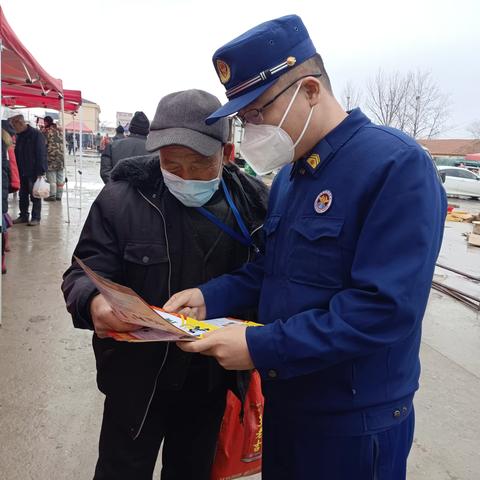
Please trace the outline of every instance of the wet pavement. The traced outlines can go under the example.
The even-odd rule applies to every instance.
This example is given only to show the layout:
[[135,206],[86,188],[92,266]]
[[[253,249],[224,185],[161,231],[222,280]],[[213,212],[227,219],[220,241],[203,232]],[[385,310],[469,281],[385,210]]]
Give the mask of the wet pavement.
[[[83,175],[77,174],[77,184],[71,158],[69,170],[70,224],[68,220],[66,197],[62,203],[43,203],[41,226],[32,228],[20,224],[10,230],[11,251],[7,259],[8,274],[2,278],[2,313],[3,323],[0,332],[0,480],[89,480],[93,475],[101,418],[103,397],[96,389],[94,360],[90,345],[91,333],[73,328],[60,291],[61,276],[70,263],[70,258],[91,203],[101,188],[98,158],[85,158],[83,162]],[[478,313],[433,290],[424,323],[421,388],[416,397],[416,412],[417,424],[413,449],[409,461],[409,480],[477,480],[480,476],[480,413],[478,407],[480,395],[480,317]],[[447,223],[440,263],[480,276],[480,248],[468,247],[462,233],[472,230],[470,224]],[[435,279],[480,297],[480,284],[438,268]],[[452,199],[451,202],[475,213],[480,211],[480,202]],[[12,199],[10,209],[13,218],[17,213],[17,204]]]

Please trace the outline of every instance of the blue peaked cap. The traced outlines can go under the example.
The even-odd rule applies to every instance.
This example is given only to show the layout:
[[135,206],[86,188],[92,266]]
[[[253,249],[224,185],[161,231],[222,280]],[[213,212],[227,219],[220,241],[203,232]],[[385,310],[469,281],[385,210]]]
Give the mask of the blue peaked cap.
[[289,15],[263,23],[249,30],[217,50],[213,56],[213,63],[219,79],[226,89],[226,94],[229,101],[206,119],[206,124],[211,124],[221,118],[237,112],[252,102],[276,82],[281,75],[312,57],[316,54],[316,50],[300,17],[296,15]]

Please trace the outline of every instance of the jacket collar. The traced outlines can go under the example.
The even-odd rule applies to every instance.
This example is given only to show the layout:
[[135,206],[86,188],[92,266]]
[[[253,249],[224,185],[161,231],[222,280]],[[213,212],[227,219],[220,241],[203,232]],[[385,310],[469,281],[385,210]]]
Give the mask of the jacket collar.
[[117,163],[112,171],[111,178],[114,181],[125,181],[131,184],[135,187],[152,187],[156,185],[161,177],[161,173],[158,155],[146,155],[142,156],[132,157],[124,160]]
[[15,135],[19,136],[31,134],[34,130],[34,128],[27,124],[27,128],[22,132]]
[[340,148],[352,138],[359,129],[371,122],[367,116],[358,108],[348,112],[348,116],[330,132],[304,157],[295,162],[292,168],[291,177],[295,175],[297,171],[302,168],[314,176],[335,154]]
[[134,133],[131,133],[128,135],[129,136],[124,138],[137,138],[141,139],[146,140],[147,136],[145,135],[138,134]]

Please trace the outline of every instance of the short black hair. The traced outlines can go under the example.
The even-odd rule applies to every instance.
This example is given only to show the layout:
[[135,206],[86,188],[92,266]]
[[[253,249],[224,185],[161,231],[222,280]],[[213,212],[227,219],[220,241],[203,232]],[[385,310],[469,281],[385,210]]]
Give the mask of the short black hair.
[[120,134],[124,133],[124,127],[121,125],[120,125],[116,127],[116,133]]
[[333,92],[329,76],[325,68],[323,60],[320,54],[316,53],[314,56],[308,59],[304,62],[295,67],[281,77],[282,81],[286,84],[291,81],[304,75],[315,74],[321,74],[319,79],[330,94],[333,94]]

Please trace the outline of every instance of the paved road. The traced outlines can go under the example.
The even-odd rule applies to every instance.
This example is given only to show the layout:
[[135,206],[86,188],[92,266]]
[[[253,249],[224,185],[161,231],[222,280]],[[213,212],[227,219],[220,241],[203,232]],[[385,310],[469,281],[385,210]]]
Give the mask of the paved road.
[[[42,225],[38,228],[16,227],[11,230],[12,251],[8,256],[8,274],[3,277],[3,325],[0,330],[0,480],[87,480],[91,478],[95,461],[103,398],[96,390],[94,361],[88,332],[73,329],[60,292],[61,275],[67,267],[89,207],[102,185],[98,175],[98,159],[84,160],[81,193],[74,181],[76,177],[70,167],[70,224],[66,223],[68,217],[66,203],[44,204]],[[433,291],[425,320],[422,350],[423,370],[420,389],[416,400],[417,426],[414,445],[409,464],[409,480],[478,480],[480,476],[480,415],[478,405],[480,394],[480,323],[479,314]],[[465,224],[447,224],[441,261],[480,276],[480,249],[467,246],[462,234],[472,227]],[[438,279],[480,295],[480,285],[466,281],[443,270],[437,270]],[[473,211],[480,211],[480,202],[451,200]],[[11,211],[16,213],[16,204],[12,202]]]

